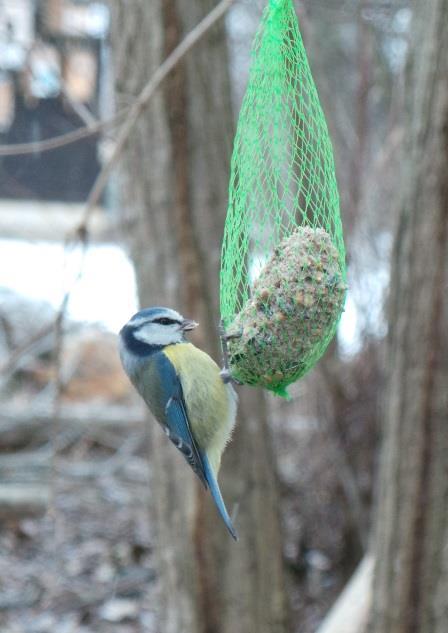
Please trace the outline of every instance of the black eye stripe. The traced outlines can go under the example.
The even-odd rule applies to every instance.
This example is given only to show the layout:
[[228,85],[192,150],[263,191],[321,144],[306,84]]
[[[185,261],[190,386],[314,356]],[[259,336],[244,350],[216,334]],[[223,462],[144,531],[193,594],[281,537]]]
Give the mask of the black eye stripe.
[[153,320],[153,323],[157,323],[163,325],[169,325],[177,323],[177,321],[166,317],[162,317]]
[[172,319],[168,317],[161,317],[142,322],[136,325],[131,322],[129,325],[133,328],[134,331],[137,331],[148,326],[148,325],[153,324],[169,325],[176,324],[181,325],[181,322],[175,319]]

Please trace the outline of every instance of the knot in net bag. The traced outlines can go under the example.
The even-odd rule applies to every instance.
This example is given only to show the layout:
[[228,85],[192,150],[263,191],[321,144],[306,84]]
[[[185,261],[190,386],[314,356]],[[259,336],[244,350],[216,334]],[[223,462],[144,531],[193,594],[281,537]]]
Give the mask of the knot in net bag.
[[325,119],[310,70],[292,0],[270,0],[253,43],[250,76],[239,116],[232,157],[228,206],[222,250],[220,295],[221,315],[228,342],[229,367],[232,377],[243,383],[262,386],[284,396],[288,385],[304,375],[318,360],[334,335],[343,307],[346,290],[345,255],[332,148]]

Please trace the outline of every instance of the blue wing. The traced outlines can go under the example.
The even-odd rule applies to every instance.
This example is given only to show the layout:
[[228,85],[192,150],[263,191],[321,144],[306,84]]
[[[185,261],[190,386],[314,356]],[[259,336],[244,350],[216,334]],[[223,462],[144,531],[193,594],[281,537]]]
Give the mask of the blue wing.
[[[183,455],[206,488],[208,487],[202,457],[192,434],[183,395],[181,382],[171,361],[162,352],[154,357],[155,373],[159,379],[152,383],[158,385],[156,398],[152,397],[145,398],[171,441]],[[157,405],[153,406],[156,399]]]

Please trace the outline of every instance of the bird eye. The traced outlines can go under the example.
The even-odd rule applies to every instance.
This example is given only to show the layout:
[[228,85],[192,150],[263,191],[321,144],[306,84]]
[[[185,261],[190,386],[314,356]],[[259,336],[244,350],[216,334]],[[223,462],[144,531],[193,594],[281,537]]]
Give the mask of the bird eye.
[[160,324],[165,325],[169,325],[173,323],[174,321],[168,318],[158,318],[160,319],[155,319],[154,322]]

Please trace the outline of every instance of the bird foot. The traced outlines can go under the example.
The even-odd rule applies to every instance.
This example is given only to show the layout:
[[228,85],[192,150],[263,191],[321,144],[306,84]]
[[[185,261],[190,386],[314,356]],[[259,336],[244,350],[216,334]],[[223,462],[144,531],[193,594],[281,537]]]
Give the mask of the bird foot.
[[228,334],[226,333],[223,321],[221,321],[219,327],[220,337],[223,356],[223,368],[220,373],[221,378],[225,384],[232,383],[236,385],[242,384],[241,382],[232,377],[229,365],[228,340],[241,337],[243,333]]
[[230,334],[226,332],[224,324],[222,320],[221,320],[219,325],[219,329],[220,337],[223,347],[227,347],[227,341],[230,340],[234,339],[241,338],[243,331],[242,329],[237,332],[232,333]]

